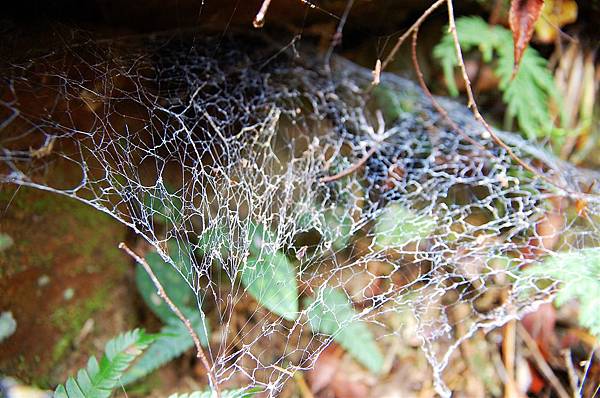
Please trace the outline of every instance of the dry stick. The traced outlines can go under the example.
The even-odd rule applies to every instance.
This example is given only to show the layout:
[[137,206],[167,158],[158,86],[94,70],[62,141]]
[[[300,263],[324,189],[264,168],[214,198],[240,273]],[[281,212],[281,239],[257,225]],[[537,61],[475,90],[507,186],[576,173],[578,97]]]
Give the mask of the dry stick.
[[471,137],[455,123],[444,108],[439,103],[432,94],[425,81],[417,56],[417,42],[419,30],[419,25],[414,30],[413,34],[411,51],[413,66],[417,76],[418,83],[425,94],[429,99],[434,107],[448,123],[452,129],[459,133],[462,136],[470,143],[485,152],[489,152],[483,145],[476,141]]
[[141,265],[150,277],[157,290],[158,295],[159,295],[176,315],[184,324],[194,343],[197,350],[197,356],[200,360],[205,368],[209,379],[216,392],[217,398],[221,398],[219,387],[216,378],[208,360],[200,343],[200,339],[194,330],[191,323],[171,300],[166,293],[160,282],[146,261],[132,250],[123,242],[121,242],[118,247],[123,250],[137,262]]
[[399,39],[386,58],[383,62],[381,68],[381,72],[385,69],[394,58],[394,57],[404,42],[414,30],[418,28],[430,14],[443,4],[447,0],[438,0],[427,9],[417,20]]
[[332,42],[326,54],[325,59],[325,64],[326,68],[329,68],[330,59],[336,46],[339,45],[342,39],[343,29],[347,21],[350,12],[353,6],[354,0],[348,0],[346,7],[342,16],[332,39]]
[[537,345],[536,341],[531,337],[526,329],[519,323],[518,326],[518,331],[520,336],[526,344],[536,363],[538,368],[545,378],[548,380],[555,390],[560,398],[571,398],[558,379],[544,358]]
[[326,183],[331,182],[342,178],[353,173],[365,164],[368,159],[376,152],[377,148],[378,147],[374,146],[367,152],[367,154],[356,163],[352,165],[346,169],[334,175],[330,176],[322,177],[319,182]]
[[579,384],[578,378],[572,361],[571,351],[570,349],[566,349],[561,351],[562,354],[565,361],[565,365],[567,369],[568,373],[569,383],[570,381],[571,389],[573,394],[573,398],[581,398],[578,392],[579,388],[578,384]]
[[516,321],[511,319],[504,327],[503,330],[502,351],[502,355],[504,362],[507,375],[507,379],[505,383],[504,397],[507,398],[519,397],[516,386],[515,369],[516,333],[515,329]]
[[260,28],[264,26],[265,17],[269,6],[271,1],[272,0],[264,0],[259,11],[255,17],[253,22],[253,26],[256,28]]
[[508,153],[511,158],[528,171],[552,185],[557,187],[567,192],[571,193],[567,188],[561,186],[546,176],[542,174],[527,163],[514,153],[512,149],[498,137],[479,111],[478,107],[475,100],[470,80],[467,73],[456,28],[452,0],[445,0],[447,4],[449,25],[449,31],[452,36],[458,62],[465,85],[468,101],[467,105],[475,117],[484,127],[486,131],[493,140]]

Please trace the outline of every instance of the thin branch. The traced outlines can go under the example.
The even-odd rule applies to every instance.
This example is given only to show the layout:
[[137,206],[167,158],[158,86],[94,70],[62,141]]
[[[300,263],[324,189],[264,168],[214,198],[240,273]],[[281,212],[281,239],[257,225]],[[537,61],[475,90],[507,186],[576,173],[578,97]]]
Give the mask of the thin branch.
[[[413,65],[416,73],[418,83],[425,94],[428,97],[436,111],[441,114],[443,118],[447,121],[451,128],[465,138],[470,143],[484,152],[489,152],[483,145],[476,141],[457,125],[447,112],[439,103],[432,94],[425,81],[417,56],[417,44],[419,29],[419,27],[416,27],[413,33],[411,51]],[[494,156],[491,152],[490,155]]]
[[573,394],[573,398],[581,398],[579,392],[579,382],[572,360],[572,355],[570,349],[566,349],[561,352],[565,361],[565,365],[567,369],[568,376],[571,388]]
[[353,173],[363,166],[370,157],[376,152],[377,148],[378,147],[374,146],[367,152],[367,154],[357,162],[346,169],[336,174],[331,176],[327,176],[320,179],[320,182],[325,183],[335,181],[349,175]]
[[123,250],[137,262],[142,266],[151,279],[157,290],[158,295],[162,298],[172,311],[184,324],[194,343],[197,350],[197,357],[199,358],[206,370],[210,383],[216,391],[217,398],[221,398],[220,390],[214,373],[201,345],[200,340],[197,334],[194,330],[191,323],[179,309],[171,300],[166,293],[163,287],[147,262],[132,250],[123,242],[121,242],[118,247]]
[[452,0],[445,0],[447,4],[449,25],[449,31],[452,36],[457,59],[465,85],[468,101],[467,105],[475,117],[483,126],[487,134],[502,148],[503,148],[512,159],[528,171],[552,185],[569,192],[569,190],[559,185],[548,177],[544,175],[517,156],[511,148],[499,138],[481,114],[476,103],[473,92],[471,83],[467,73],[457,32],[453,8],[453,4]]
[[418,28],[425,20],[432,13],[447,0],[438,0],[428,8],[417,20],[398,40],[395,45],[390,52],[383,62],[381,67],[381,71],[385,70],[389,63],[393,61],[396,54],[404,42],[414,30]]
[[571,398],[558,379],[544,358],[537,345],[536,341],[531,337],[526,329],[519,323],[518,326],[518,331],[520,336],[524,341],[537,365],[538,368],[542,374],[553,387],[560,398]]
[[264,26],[265,18],[268,9],[270,4],[271,0],[264,0],[260,8],[253,21],[253,26],[256,28],[261,28]]
[[343,29],[347,21],[350,12],[353,6],[354,0],[348,0],[346,7],[335,32],[332,38],[332,41],[330,46],[325,57],[325,67],[329,68],[330,59],[333,53],[335,47],[341,43],[343,33]]

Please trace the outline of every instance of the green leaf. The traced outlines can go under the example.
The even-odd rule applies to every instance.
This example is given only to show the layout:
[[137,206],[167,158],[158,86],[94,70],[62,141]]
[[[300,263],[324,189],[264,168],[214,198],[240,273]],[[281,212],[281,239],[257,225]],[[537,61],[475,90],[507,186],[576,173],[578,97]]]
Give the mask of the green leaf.
[[[121,380],[122,384],[129,384],[147,375],[194,347],[194,343],[185,325],[178,318],[169,320],[169,323],[162,328],[158,337],[135,364],[130,368]],[[208,342],[208,338],[206,333],[209,329],[202,320],[199,312],[194,312],[188,317],[194,329],[198,333],[202,346],[207,346]]]
[[351,356],[372,372],[378,374],[383,368],[383,356],[380,351],[371,332],[365,324],[357,319],[357,315],[353,308],[349,299],[343,291],[325,286],[319,293],[315,299],[307,299],[305,304],[308,309],[308,315],[310,326],[313,331],[332,336]]
[[[250,398],[254,396],[263,390],[255,388],[248,390],[231,390],[221,391],[221,398]],[[215,398],[217,394],[209,390],[204,392],[195,392],[187,394],[174,394],[169,396],[168,398]]]
[[266,252],[260,253],[255,257],[251,256],[243,267],[241,274],[241,281],[248,293],[252,295],[260,304],[274,313],[279,315],[288,320],[293,320],[297,319],[299,312],[298,297],[299,295],[294,267],[283,253],[279,251],[270,253]]
[[1,252],[11,247],[14,243],[13,239],[7,234],[1,233],[0,234],[0,252]]
[[1,342],[11,336],[16,330],[17,324],[11,312],[7,311],[0,314],[0,342]]
[[375,244],[382,249],[393,247],[400,247],[405,245],[410,242],[419,240],[428,237],[433,231],[436,225],[435,221],[431,217],[424,215],[417,215],[410,210],[398,204],[393,204],[386,207],[379,216],[375,228]]
[[596,294],[600,291],[600,248],[588,248],[575,251],[558,253],[542,263],[524,270],[524,274],[561,281],[562,285],[555,299],[555,305],[560,306],[573,299],[577,299],[580,304],[579,321],[582,326],[588,328],[592,334],[600,338],[600,295]]
[[[192,308],[197,306],[196,297],[192,290],[187,283],[181,274],[174,269],[172,265],[164,261],[157,252],[151,252],[146,255],[145,259],[159,280],[165,291],[169,297],[179,309],[188,308]],[[167,305],[157,294],[157,290],[149,275],[145,271],[142,266],[138,265],[136,269],[136,285],[144,301],[153,312],[165,323],[166,323],[175,316]],[[175,241],[169,241],[169,253],[172,259],[180,270],[185,274],[191,271],[191,262],[187,245],[179,248]]]
[[133,360],[139,356],[158,336],[146,334],[140,329],[135,330],[122,334],[111,340],[105,345],[105,354],[99,363],[95,357],[90,357],[86,368],[78,371],[76,378],[70,376],[64,385],[58,385],[53,396],[61,398],[108,398],[111,394],[113,389],[119,385],[121,378]]

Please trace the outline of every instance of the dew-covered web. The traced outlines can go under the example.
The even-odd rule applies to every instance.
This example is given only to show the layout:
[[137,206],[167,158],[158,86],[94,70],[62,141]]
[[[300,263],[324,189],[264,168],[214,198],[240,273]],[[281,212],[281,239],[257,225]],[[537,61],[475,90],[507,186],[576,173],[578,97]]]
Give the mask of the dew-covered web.
[[[439,394],[448,395],[443,372],[462,341],[480,330],[489,331],[547,301],[556,285],[537,281],[527,267],[559,252],[599,245],[600,234],[594,222],[600,212],[600,204],[594,195],[586,195],[596,175],[567,166],[512,134],[498,133],[523,158],[557,184],[553,186],[520,166],[488,138],[463,106],[440,99],[454,121],[481,146],[470,144],[437,113],[416,85],[394,75],[383,75],[380,87],[371,88],[371,73],[347,61],[333,58],[331,71],[326,73],[316,55],[275,48],[256,38],[195,39],[193,47],[186,39],[133,40],[116,44],[88,44],[6,68],[2,74],[0,121],[0,182],[35,187],[73,197],[107,213],[134,230],[184,277],[198,298],[198,309],[211,327],[211,343],[207,352],[220,386],[261,387],[274,397],[294,371],[310,368],[322,350],[335,339],[357,339],[353,348],[345,348],[375,373],[391,347],[402,335],[406,319],[413,319],[421,346],[431,365]],[[361,338],[375,341],[377,351],[362,354]],[[577,199],[586,203],[584,211],[569,210]]]

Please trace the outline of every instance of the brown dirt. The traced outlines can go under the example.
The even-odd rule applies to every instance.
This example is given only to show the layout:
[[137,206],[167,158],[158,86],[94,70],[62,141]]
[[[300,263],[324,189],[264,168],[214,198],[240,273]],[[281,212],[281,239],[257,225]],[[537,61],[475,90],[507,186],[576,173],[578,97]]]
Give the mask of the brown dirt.
[[25,188],[17,189],[5,186],[0,188],[0,231],[12,237],[15,243],[12,247],[0,254],[0,311],[11,311],[17,323],[16,333],[0,344],[0,372],[43,387],[49,387],[64,379],[66,374],[85,364],[89,353],[101,353],[105,341],[119,333],[129,329],[136,323],[128,259],[119,252],[116,244],[125,238],[126,229],[109,217],[79,202],[52,194]]

